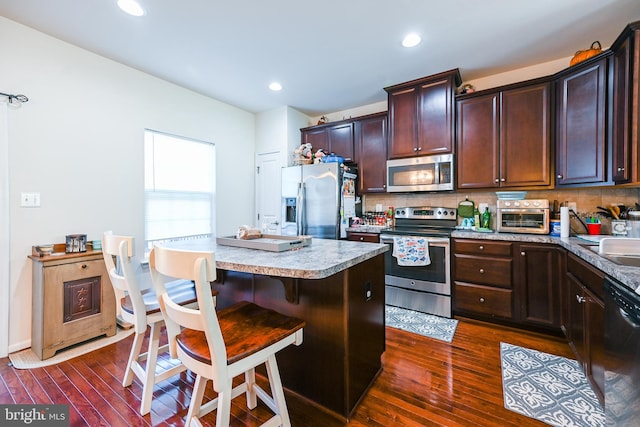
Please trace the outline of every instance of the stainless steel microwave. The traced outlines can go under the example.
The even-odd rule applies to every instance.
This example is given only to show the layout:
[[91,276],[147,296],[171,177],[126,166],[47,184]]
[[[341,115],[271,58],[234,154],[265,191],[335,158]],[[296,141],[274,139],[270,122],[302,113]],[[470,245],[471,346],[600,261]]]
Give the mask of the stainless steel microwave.
[[425,156],[402,159],[387,160],[387,192],[408,192],[431,191],[442,191],[453,190],[453,175],[454,173],[453,154]]

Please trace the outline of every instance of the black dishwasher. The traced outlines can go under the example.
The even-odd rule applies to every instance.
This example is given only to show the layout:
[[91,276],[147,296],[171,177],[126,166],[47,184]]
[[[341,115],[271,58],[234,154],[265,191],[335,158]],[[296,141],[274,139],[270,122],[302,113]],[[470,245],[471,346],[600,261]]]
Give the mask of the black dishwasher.
[[605,408],[608,426],[637,426],[640,420],[640,295],[607,276],[604,283],[605,291]]

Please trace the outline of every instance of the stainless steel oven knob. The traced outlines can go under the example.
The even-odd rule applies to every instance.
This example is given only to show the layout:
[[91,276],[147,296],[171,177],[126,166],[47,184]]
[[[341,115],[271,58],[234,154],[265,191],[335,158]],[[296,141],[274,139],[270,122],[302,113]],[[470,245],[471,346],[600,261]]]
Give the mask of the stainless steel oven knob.
[[530,205],[531,204],[527,201],[524,201],[523,204],[525,207],[529,207]]
[[511,202],[510,201],[506,201],[505,203],[504,201],[504,205],[505,207],[509,207],[511,206]]
[[520,205],[520,202],[516,201],[515,203],[514,201],[514,206],[517,207],[521,206]]

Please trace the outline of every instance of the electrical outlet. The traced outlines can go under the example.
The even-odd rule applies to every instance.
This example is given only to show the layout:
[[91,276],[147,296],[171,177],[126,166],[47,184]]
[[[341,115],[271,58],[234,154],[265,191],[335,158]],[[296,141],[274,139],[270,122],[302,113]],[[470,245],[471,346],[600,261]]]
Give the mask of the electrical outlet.
[[23,192],[22,194],[21,192],[21,207],[40,207],[40,193],[27,193]]
[[568,202],[568,206],[569,210],[574,210],[572,211],[577,212],[577,204],[574,202]]

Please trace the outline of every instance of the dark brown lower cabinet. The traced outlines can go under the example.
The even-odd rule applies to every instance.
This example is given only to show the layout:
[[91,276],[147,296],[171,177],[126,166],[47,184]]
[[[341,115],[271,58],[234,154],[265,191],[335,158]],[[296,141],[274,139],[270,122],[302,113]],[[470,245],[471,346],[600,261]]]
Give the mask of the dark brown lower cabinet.
[[565,309],[562,321],[562,327],[573,350],[578,360],[583,366],[585,373],[601,403],[604,403],[604,313],[604,274],[569,252],[567,259],[566,279],[563,296]]
[[521,243],[516,254],[518,273],[517,296],[520,312],[519,321],[524,324],[551,329],[555,332],[560,332],[561,316],[561,286],[563,279],[564,256],[565,251],[556,246],[547,244]]
[[454,283],[454,307],[456,314],[506,322],[515,326],[528,327],[560,335],[561,313],[561,289],[564,267],[564,250],[554,245],[546,244],[503,242],[487,240],[454,239],[453,271]]

